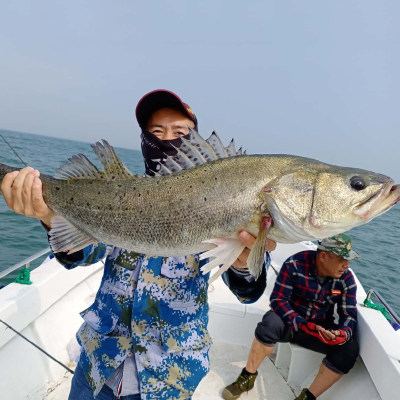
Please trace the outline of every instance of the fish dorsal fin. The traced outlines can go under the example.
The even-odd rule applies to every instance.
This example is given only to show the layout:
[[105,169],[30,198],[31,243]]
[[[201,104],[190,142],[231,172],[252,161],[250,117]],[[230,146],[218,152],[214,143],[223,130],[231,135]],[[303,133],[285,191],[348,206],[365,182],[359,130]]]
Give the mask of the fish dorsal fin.
[[[194,151],[196,150],[196,156],[199,154],[204,160],[205,162],[209,162],[220,158],[211,145],[205,140],[201,136],[198,132],[192,129],[189,129],[190,135],[190,140],[182,138],[183,144],[187,143],[191,146],[191,150]],[[184,151],[181,145],[180,150]]]
[[201,165],[207,162],[205,158],[203,156],[200,151],[198,151],[196,147],[192,145],[190,141],[186,139],[182,139],[182,142],[178,149],[176,150],[184,154],[190,161],[194,166],[199,165]]
[[201,137],[199,133],[192,129],[190,129],[190,140],[182,138],[182,142],[179,148],[175,147],[177,154],[173,156],[168,156],[166,161],[158,172],[162,175],[166,175],[188,169],[211,162],[218,159],[233,156],[241,156],[243,153],[241,148],[237,152],[233,139],[227,147],[224,147],[221,140],[217,134],[214,131],[206,141]]
[[54,175],[55,178],[60,179],[67,179],[71,178],[80,179],[99,179],[103,177],[104,173],[99,170],[86,156],[82,154],[78,154],[70,158],[68,162],[60,166]]
[[165,175],[181,171],[183,168],[175,161],[174,157],[171,157],[169,156],[164,164],[161,164],[161,168],[158,172],[163,175]]
[[104,168],[104,173],[106,178],[113,180],[117,177],[122,178],[128,178],[133,176],[119,158],[114,149],[107,141],[103,139],[102,142],[97,142],[91,145],[93,150],[99,159]]
[[104,138],[102,142],[97,142],[91,146],[104,168],[104,172],[99,170],[85,155],[81,154],[75,155],[69,158],[68,162],[60,166],[53,177],[59,179],[68,179],[72,178],[77,179],[102,179],[113,180],[117,178],[128,178],[133,176],[118,157],[114,149]]
[[160,170],[158,171],[158,175],[160,176],[167,175],[171,174],[173,171],[172,171],[168,168],[167,168],[165,164],[160,164]]
[[217,158],[224,158],[228,156],[228,155],[223,144],[221,140],[215,131],[214,130],[208,139],[206,139],[206,140],[213,149],[217,156]]
[[228,157],[237,155],[236,153],[236,149],[234,141],[234,139],[233,138],[227,147],[225,147],[225,149],[228,155]]
[[179,149],[177,147],[177,154],[172,157],[174,162],[178,164],[181,168],[182,169],[189,169],[194,167],[195,165],[191,159],[183,152]]
[[183,169],[189,169],[195,166],[202,165],[208,162],[213,161],[219,158],[212,147],[193,129],[189,129],[190,133],[190,140],[183,138],[179,148],[176,147],[177,154],[173,156],[168,156],[166,162],[161,167],[160,171],[157,171],[162,175],[166,175],[172,173],[181,171]]

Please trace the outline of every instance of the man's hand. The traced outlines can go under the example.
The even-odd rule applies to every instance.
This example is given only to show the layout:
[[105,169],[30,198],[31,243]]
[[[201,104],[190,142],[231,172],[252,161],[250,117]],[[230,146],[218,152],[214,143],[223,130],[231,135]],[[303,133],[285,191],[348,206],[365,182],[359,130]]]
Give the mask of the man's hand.
[[345,331],[340,329],[338,330],[327,330],[321,326],[311,322],[304,323],[299,328],[308,334],[317,338],[324,343],[330,345],[340,345],[345,343],[348,339],[347,335]]
[[[246,247],[233,264],[234,267],[240,269],[247,269],[247,260],[251,249],[256,241],[256,237],[255,237],[246,231],[241,231],[239,234],[239,239]],[[276,247],[276,242],[275,242],[267,238],[266,245],[266,251],[273,251]]]
[[26,167],[26,168],[6,174],[2,181],[1,187],[1,191],[5,199],[7,205],[10,209],[19,214],[40,219],[46,225],[50,228],[51,226],[51,218],[56,215],[44,202],[42,190],[42,182],[39,178],[40,172],[30,167]]

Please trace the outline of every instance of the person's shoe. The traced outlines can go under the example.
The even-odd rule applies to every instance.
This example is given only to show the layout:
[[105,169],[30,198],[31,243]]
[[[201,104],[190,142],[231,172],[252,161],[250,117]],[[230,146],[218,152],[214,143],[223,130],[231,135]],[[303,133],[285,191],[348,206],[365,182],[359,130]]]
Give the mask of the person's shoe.
[[[309,392],[307,388],[304,388],[301,392],[295,399],[296,400],[311,400],[312,398],[315,399],[315,396],[314,396]],[[310,397],[308,393],[310,393],[311,396]]]
[[250,390],[254,387],[255,380],[259,372],[252,374],[248,373],[244,367],[242,371],[236,381],[224,388],[222,395],[223,399],[228,400],[235,400],[239,398],[241,394]]

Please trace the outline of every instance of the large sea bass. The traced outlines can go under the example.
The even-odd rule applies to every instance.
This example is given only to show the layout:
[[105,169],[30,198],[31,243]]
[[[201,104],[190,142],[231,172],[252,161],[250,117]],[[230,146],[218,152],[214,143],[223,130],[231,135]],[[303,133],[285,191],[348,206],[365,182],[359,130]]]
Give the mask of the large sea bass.
[[[176,157],[169,158],[156,177],[133,176],[124,166],[111,146],[105,141],[91,146],[104,167],[102,172],[83,155],[74,156],[56,172],[55,177],[42,175],[44,198],[49,207],[61,215],[52,219],[51,246],[55,252],[66,251],[72,252],[99,241],[142,253],[165,256],[176,256],[204,252],[201,258],[212,258],[205,270],[224,264],[218,275],[234,262],[243,249],[237,237],[239,231],[243,229],[258,237],[247,261],[250,272],[257,277],[261,270],[267,236],[277,242],[288,243],[319,239],[343,232],[367,222],[391,208],[400,198],[400,189],[389,177],[364,170],[334,166],[311,159],[287,155],[238,155],[233,144],[225,148],[215,133],[206,141],[191,130],[191,141],[184,140]],[[0,163],[0,180],[13,168]]]

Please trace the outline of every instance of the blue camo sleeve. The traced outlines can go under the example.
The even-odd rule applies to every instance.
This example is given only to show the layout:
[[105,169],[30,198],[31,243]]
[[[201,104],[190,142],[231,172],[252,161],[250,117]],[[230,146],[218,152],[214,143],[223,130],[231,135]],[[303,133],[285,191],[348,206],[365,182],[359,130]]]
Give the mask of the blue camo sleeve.
[[264,292],[266,288],[266,273],[271,261],[270,255],[266,251],[261,274],[257,280],[246,270],[241,270],[233,268],[229,268],[222,276],[224,282],[241,303],[246,304],[251,304],[258,300]]
[[65,252],[54,253],[55,258],[67,269],[72,269],[79,266],[86,266],[91,265],[99,261],[104,258],[108,246],[102,243],[98,243],[95,245],[90,245],[81,250],[71,254],[63,253]]

